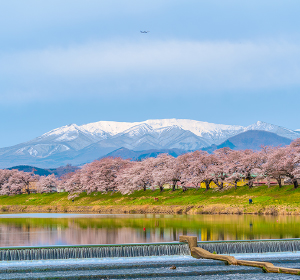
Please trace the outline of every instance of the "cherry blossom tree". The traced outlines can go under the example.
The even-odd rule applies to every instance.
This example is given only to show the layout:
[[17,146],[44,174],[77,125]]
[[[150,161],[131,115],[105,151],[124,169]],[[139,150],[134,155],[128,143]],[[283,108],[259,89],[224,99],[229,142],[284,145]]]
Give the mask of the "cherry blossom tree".
[[284,175],[290,179],[294,186],[294,188],[298,188],[299,184],[297,179],[300,178],[299,175],[298,171],[299,171],[300,160],[299,156],[300,152],[300,139],[296,139],[298,140],[294,141],[288,146],[280,148],[283,152],[283,156],[280,161],[281,167],[284,173]]
[[62,180],[65,190],[70,193],[80,193],[84,191],[83,184],[82,186],[81,179],[81,170],[78,170],[74,172],[69,174],[62,177]]
[[154,185],[158,186],[161,192],[164,190],[164,184],[169,183],[172,179],[172,174],[170,169],[169,166],[172,156],[171,156],[167,154],[160,154],[156,159],[155,157],[152,163],[153,165],[152,173],[154,184]]
[[189,164],[188,169],[184,172],[183,176],[189,180],[187,181],[197,187],[204,181],[207,191],[210,187],[210,183],[212,180],[212,175],[209,168],[212,162],[211,156],[206,152],[202,151],[196,151],[194,152],[193,152],[188,155],[189,159]]
[[265,150],[266,158],[267,156],[266,161],[263,165],[263,171],[266,177],[272,178],[276,180],[277,181],[280,188],[282,187],[282,179],[284,179],[286,175],[285,164],[286,166],[285,159],[285,158],[287,150],[283,147],[266,147]]
[[0,175],[0,186],[1,188],[0,193],[3,195],[21,194],[23,190],[25,190],[29,195],[30,191],[29,187],[30,183],[33,179],[30,173],[28,173],[21,171],[13,169],[14,170],[1,170]]
[[59,187],[59,182],[57,178],[56,178],[54,174],[50,174],[52,175],[45,176],[41,176],[38,181],[37,184],[37,188],[38,192],[43,193],[50,193],[56,191],[57,191],[58,185]]
[[9,180],[12,174],[12,170],[3,169],[5,170],[0,170],[0,194],[3,195],[9,195],[10,193],[10,189]]
[[214,165],[214,156],[207,153],[203,155],[201,161],[201,167],[203,179],[202,182],[206,183],[205,184],[206,190],[209,190],[210,188],[210,183],[214,180],[215,176],[213,167]]
[[182,180],[192,185],[196,188],[198,188],[201,184],[203,178],[202,175],[201,170],[199,167],[199,161],[201,157],[203,152],[201,151],[195,151],[184,155],[183,159],[185,160],[185,167],[187,167],[183,170],[182,179]]
[[176,179],[179,180],[183,191],[184,193],[187,189],[186,184],[189,183],[194,183],[194,184],[197,188],[197,184],[198,182],[193,180],[192,173],[190,167],[190,163],[191,153],[187,153],[182,155],[181,155],[176,159],[177,161],[177,165],[179,170],[175,173],[177,173]]
[[130,162],[129,160],[125,160],[121,158],[116,158],[108,157],[100,160],[97,160],[91,163],[84,166],[81,171],[81,182],[84,189],[87,193],[96,192],[101,192],[116,191],[118,186],[116,178],[118,173],[122,169],[126,167]]
[[119,172],[116,179],[119,191],[124,194],[128,193],[132,193],[133,191],[143,189],[145,192],[148,185],[149,187],[153,182],[153,178],[152,174],[154,163],[153,164],[154,158],[148,158],[144,160],[128,163],[128,165]]
[[183,161],[182,157],[176,158],[169,156],[168,159],[166,166],[168,168],[169,174],[170,182],[172,182],[172,191],[175,191],[176,187],[178,182],[181,182],[182,187],[183,185],[183,189],[185,192],[184,181],[181,181],[183,171],[182,173],[182,171],[185,167],[185,161]]
[[228,155],[228,159],[227,164],[228,164],[227,168],[227,172],[228,176],[227,181],[234,184],[235,189],[237,189],[237,186],[238,182],[244,179],[243,174],[241,174],[241,170],[240,168],[242,165],[242,155],[240,151],[232,150],[231,151]]
[[244,151],[239,151],[239,155],[240,159],[236,164],[237,164],[237,169],[242,178],[248,181],[248,184],[249,188],[253,188],[253,183],[255,179],[262,177],[262,166],[264,163],[264,153],[263,153],[259,151],[246,150],[242,150]]
[[[294,151],[294,161],[295,167],[293,172],[292,173],[296,179],[296,180],[298,179],[299,181],[300,177],[300,137],[292,142],[290,146],[291,146]],[[295,183],[294,186],[295,188]],[[297,185],[296,187],[298,187]]]
[[225,180],[229,177],[230,168],[230,164],[229,160],[230,154],[232,151],[230,148],[226,147],[214,151],[214,156],[212,159],[211,171],[213,175],[213,182],[217,185],[219,190],[223,190]]
[[18,193],[18,194],[22,192],[22,189],[24,189],[28,195],[29,193],[30,195],[30,182],[32,182],[34,181],[36,177],[31,175],[31,173],[15,170],[14,175],[14,184],[11,185],[12,191],[13,192]]

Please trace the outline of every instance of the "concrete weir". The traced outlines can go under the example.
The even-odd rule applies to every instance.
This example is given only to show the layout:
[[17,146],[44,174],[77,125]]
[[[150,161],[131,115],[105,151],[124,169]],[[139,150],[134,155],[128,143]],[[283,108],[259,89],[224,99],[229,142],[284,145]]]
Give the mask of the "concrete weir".
[[76,259],[105,258],[128,257],[162,256],[171,255],[189,255],[190,251],[188,245],[185,243],[172,242],[170,243],[161,243],[139,244],[121,244],[99,245],[83,245],[55,246],[33,247],[6,247],[0,248],[0,261],[9,261],[32,260],[47,260],[70,259]]
[[232,256],[216,254],[217,253],[212,253],[198,246],[202,246],[197,243],[197,237],[193,236],[180,236],[178,241],[188,243],[191,253],[194,258],[200,258],[216,260],[224,261],[228,264],[233,265],[248,266],[261,268],[264,272],[275,273],[283,273],[287,274],[300,275],[300,269],[287,268],[274,266],[272,263],[266,262],[257,261],[239,260]]

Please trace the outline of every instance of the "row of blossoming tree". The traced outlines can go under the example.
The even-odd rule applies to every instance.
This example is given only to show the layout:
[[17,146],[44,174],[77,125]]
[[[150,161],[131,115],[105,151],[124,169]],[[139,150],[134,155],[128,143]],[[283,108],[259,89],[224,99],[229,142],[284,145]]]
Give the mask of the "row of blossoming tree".
[[14,169],[12,170],[4,169],[0,171],[0,195],[12,195],[17,194],[26,193],[30,194],[34,188],[35,192],[43,193],[47,193],[51,192],[59,187],[63,183],[59,180],[52,174],[48,176],[38,176],[31,173],[21,171]]
[[283,179],[288,179],[297,189],[300,176],[300,139],[296,139],[289,146],[279,147],[262,147],[261,151],[243,150],[237,151],[226,148],[218,149],[212,154],[202,151],[196,151],[184,154],[176,158],[166,154],[162,154],[155,158],[148,158],[142,161],[132,161],[119,158],[104,158],[93,162],[59,180],[54,175],[44,176],[37,176],[17,170],[0,170],[0,194],[11,194],[30,193],[30,185],[34,180],[37,192],[50,192],[59,187],[70,193],[78,193],[85,192],[89,194],[93,192],[101,192],[118,191],[125,194],[149,187],[163,191],[165,184],[170,185],[174,191],[178,184],[184,191],[189,187],[197,188],[203,183],[208,190],[212,182],[221,190],[228,184],[236,188],[239,181],[246,181],[250,189],[257,179],[276,180],[281,188]]
[[217,150],[212,154],[202,151],[197,151],[184,154],[176,158],[166,154],[160,155],[155,158],[148,158],[142,161],[131,161],[118,158],[105,158],[86,165],[81,169],[76,172],[65,179],[64,184],[65,190],[72,193],[88,192],[86,193],[97,192],[119,191],[124,194],[149,187],[158,188],[162,191],[167,183],[175,190],[177,184],[180,184],[184,192],[189,185],[197,188],[203,182],[208,190],[212,181],[221,191],[225,183],[229,183],[236,188],[239,181],[246,181],[251,189],[255,180],[260,179],[275,179],[281,188],[282,183],[282,179],[289,179],[296,189],[298,187],[298,183],[297,179],[300,178],[300,139],[293,141],[289,146],[281,147],[264,147],[259,151],[246,150],[236,151],[228,148],[224,148]]

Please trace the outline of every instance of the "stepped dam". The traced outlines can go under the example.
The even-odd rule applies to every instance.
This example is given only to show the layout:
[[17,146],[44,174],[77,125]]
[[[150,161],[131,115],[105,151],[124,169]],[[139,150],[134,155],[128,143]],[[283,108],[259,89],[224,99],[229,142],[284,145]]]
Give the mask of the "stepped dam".
[[[0,261],[40,260],[71,259],[106,258],[146,257],[157,256],[187,256],[191,254],[188,244],[181,242],[171,242],[167,243],[130,244],[95,245],[75,245],[53,246],[31,247],[4,247],[0,248]],[[213,241],[201,241],[197,243],[198,246],[212,253],[223,254],[267,253],[290,252],[296,252],[300,251],[300,238],[298,239],[276,239],[254,240]]]
[[109,245],[97,245],[55,246],[33,247],[20,247],[0,248],[0,261],[36,260],[65,259],[76,259],[99,258],[143,257],[156,256],[165,256],[190,255],[190,250],[188,244],[175,242],[173,243],[164,243],[142,244]]
[[[171,242],[167,243],[132,244],[95,245],[75,245],[53,246],[31,247],[4,247],[0,248],[0,261],[38,260],[63,259],[111,258],[141,257],[162,256],[186,256],[191,254],[188,244],[181,242]],[[281,239],[273,240],[253,240],[231,241],[202,241],[197,243],[198,246],[212,253],[223,254],[268,253],[287,252],[295,252],[300,251],[300,239]]]
[[230,241],[206,241],[198,242],[197,245],[202,248],[212,253],[215,252],[218,254],[234,254],[257,253],[265,253],[288,252],[295,252],[300,251],[300,239],[266,239],[264,240],[260,240]]
[[[200,276],[205,276],[205,279],[214,279],[217,274],[219,279],[257,279],[257,274],[262,279],[274,279],[274,274],[263,274],[263,270],[259,267],[251,267],[243,265],[227,265],[224,261],[212,259],[196,259],[191,256],[192,252],[195,248],[191,248],[190,243],[184,242],[171,242],[167,243],[130,244],[106,245],[83,245],[28,247],[0,247],[0,279],[81,279],[171,279],[185,279],[189,280],[196,279]],[[218,241],[211,241],[195,242],[193,246],[206,250],[210,255],[224,254],[230,258],[234,255],[237,259],[241,258],[252,263],[259,261],[264,262],[271,262],[275,265],[287,267],[291,270],[300,267],[300,239],[280,239],[278,240]],[[298,279],[298,275],[276,274],[277,279]]]

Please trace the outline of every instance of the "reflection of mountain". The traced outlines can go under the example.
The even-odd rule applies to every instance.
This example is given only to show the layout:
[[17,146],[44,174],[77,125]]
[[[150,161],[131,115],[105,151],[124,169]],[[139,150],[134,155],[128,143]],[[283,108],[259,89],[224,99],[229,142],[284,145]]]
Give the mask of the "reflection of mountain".
[[183,234],[197,235],[199,240],[224,240],[245,239],[294,238],[299,237],[300,217],[284,216],[280,217],[258,216],[219,215],[184,216],[168,216],[134,215],[136,216],[113,215],[112,218],[98,216],[98,218],[59,218],[55,219],[49,218],[39,219],[41,218],[0,218],[0,246],[22,246],[45,245],[82,244],[114,244],[160,242],[167,241],[177,241],[179,236]]

